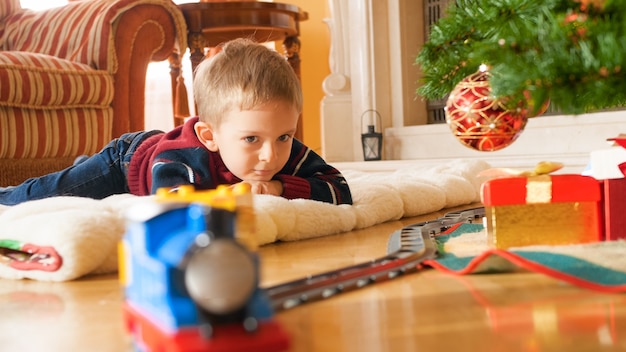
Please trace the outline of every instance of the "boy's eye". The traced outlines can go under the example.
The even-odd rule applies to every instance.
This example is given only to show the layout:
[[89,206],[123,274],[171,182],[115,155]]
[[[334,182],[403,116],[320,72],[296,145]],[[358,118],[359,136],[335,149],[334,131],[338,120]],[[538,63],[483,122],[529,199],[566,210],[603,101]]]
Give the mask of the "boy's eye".
[[259,139],[255,136],[246,136],[248,137],[244,137],[243,140],[248,143],[253,143],[257,141]]
[[278,139],[279,141],[284,142],[288,141],[291,137],[289,134],[283,134],[285,135],[281,135]]

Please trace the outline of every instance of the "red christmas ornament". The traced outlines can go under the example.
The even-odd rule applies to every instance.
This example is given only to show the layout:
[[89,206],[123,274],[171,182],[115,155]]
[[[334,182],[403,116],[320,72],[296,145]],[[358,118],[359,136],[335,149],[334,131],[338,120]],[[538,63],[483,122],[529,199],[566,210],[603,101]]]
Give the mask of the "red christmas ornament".
[[489,83],[489,72],[481,70],[460,81],[450,94],[445,107],[446,120],[450,128],[458,140],[464,145],[470,148],[481,151],[495,151],[506,147],[516,140],[523,130],[527,121],[527,108],[507,109],[502,100],[491,96],[491,87]]

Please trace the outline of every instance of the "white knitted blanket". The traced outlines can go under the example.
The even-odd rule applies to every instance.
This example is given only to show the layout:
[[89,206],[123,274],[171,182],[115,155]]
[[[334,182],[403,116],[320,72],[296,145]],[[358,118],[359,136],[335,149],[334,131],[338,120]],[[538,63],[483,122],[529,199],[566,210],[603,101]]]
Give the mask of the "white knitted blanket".
[[[261,195],[254,196],[258,242],[262,245],[278,241],[292,241],[330,235],[371,226],[388,221],[432,212],[447,208],[479,201],[480,181],[476,174],[490,167],[486,162],[458,160],[433,167],[419,167],[407,162],[406,166],[393,172],[369,173],[351,170],[342,170],[351,188],[354,204],[337,206],[305,199],[288,200],[280,197]],[[61,281],[72,280],[89,274],[108,273],[117,271],[117,244],[125,231],[125,211],[137,203],[153,201],[151,197],[140,197],[124,194],[109,197],[103,200],[72,197],[57,197],[23,203],[12,207],[0,206],[0,278],[20,279],[25,278],[49,281]]]

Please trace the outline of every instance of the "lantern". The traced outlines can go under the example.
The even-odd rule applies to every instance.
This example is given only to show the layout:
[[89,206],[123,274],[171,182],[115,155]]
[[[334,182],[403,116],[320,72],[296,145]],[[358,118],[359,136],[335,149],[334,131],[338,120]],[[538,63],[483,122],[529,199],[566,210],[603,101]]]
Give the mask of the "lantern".
[[[382,152],[382,133],[380,132],[381,118],[379,113],[375,110],[370,109],[365,111],[361,116],[362,130],[362,144],[364,159],[366,161],[381,160]],[[367,126],[366,132],[363,132],[363,126]],[[372,120],[372,114],[374,118]]]

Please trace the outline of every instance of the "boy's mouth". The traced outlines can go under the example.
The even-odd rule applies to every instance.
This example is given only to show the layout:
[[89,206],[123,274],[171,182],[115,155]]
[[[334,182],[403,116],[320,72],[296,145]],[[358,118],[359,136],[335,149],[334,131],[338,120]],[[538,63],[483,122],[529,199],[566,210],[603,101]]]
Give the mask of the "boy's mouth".
[[58,270],[62,264],[62,258],[53,247],[47,246],[39,246],[31,244],[23,244],[17,241],[11,240],[0,240],[0,264],[4,264],[18,270],[38,270],[52,272]]
[[269,179],[274,175],[274,171],[272,170],[254,170],[254,172],[255,176],[262,177],[260,178],[267,179],[265,178]]

